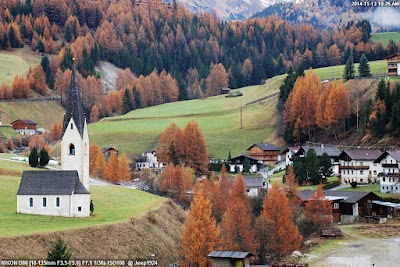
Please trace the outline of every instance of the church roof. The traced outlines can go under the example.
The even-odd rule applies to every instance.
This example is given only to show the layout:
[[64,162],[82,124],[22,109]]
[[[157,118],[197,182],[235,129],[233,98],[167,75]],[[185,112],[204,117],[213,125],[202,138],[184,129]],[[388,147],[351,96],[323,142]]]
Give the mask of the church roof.
[[70,86],[67,103],[66,112],[64,117],[63,132],[64,133],[66,129],[71,118],[73,119],[80,134],[83,138],[83,133],[85,120],[85,116],[83,108],[81,93],[79,87],[77,80],[76,73],[76,69],[74,64],[72,70]]
[[79,180],[78,172],[75,170],[69,170],[67,171],[24,171],[21,180],[20,186],[17,195],[61,195],[84,194],[90,194]]

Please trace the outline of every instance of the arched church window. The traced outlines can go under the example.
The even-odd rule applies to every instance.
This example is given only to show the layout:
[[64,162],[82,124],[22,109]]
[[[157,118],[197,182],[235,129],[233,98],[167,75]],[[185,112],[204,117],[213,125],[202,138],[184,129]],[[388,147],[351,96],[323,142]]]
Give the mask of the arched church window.
[[71,155],[75,155],[75,146],[72,144],[70,144],[69,151],[70,156]]
[[73,123],[71,123],[70,128],[71,126],[71,131],[73,128]]
[[56,207],[60,207],[60,199],[58,196],[56,199]]

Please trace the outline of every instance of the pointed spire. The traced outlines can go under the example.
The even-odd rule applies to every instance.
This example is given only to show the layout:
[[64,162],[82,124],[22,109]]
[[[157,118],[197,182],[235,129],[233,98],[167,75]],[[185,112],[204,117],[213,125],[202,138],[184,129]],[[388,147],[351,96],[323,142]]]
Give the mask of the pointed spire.
[[83,132],[85,120],[85,116],[83,108],[81,93],[79,87],[77,80],[76,73],[76,69],[73,63],[72,70],[71,79],[67,102],[66,113],[64,117],[63,133],[65,132],[71,119],[72,118],[82,138],[83,136]]

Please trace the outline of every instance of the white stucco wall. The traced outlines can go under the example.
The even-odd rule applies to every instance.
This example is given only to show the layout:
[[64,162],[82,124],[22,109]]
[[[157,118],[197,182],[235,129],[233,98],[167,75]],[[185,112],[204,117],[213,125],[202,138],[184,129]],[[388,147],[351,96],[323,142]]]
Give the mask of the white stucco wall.
[[[88,194],[75,194],[77,195],[73,195],[73,201],[72,208],[71,212],[73,217],[89,217],[90,215],[90,195]],[[81,207],[81,211],[78,211],[78,207]]]
[[368,183],[368,178],[370,178],[373,182],[375,178],[377,178],[379,173],[382,172],[382,168],[381,164],[375,163],[372,162],[374,161],[359,161],[355,160],[349,161],[340,161],[341,166],[368,166],[368,169],[341,169],[341,175],[343,183],[346,178],[349,182],[354,181],[361,183]]
[[247,188],[246,186],[246,192],[249,197],[254,197],[258,196],[258,189],[256,188]]
[[[68,195],[54,196],[56,195],[45,195],[47,196],[39,195],[18,195],[17,198],[17,213],[31,214],[42,215],[57,216],[61,216],[68,217],[70,209],[70,196]],[[56,199],[58,196],[60,199],[60,207],[56,207]],[[43,208],[43,200],[44,196],[46,198],[47,206]],[[30,207],[30,198],[33,198],[33,207]]]
[[[83,137],[82,139],[72,118],[71,119],[61,141],[61,166],[62,170],[77,170],[81,181],[87,190],[89,191],[89,141],[87,129],[87,125],[85,122]],[[73,144],[75,148],[75,155],[70,154],[70,145]],[[71,124],[73,125],[71,130]]]
[[[21,195],[17,196],[17,213],[27,214],[44,215],[51,216],[74,217],[90,217],[90,194],[83,194],[81,195],[59,195],[61,196],[53,195]],[[56,199],[58,196],[60,199],[60,207],[56,207]],[[47,205],[43,208],[43,198],[46,198]],[[30,207],[30,198],[33,198],[33,207]],[[78,207],[82,207],[81,212],[78,212]]]

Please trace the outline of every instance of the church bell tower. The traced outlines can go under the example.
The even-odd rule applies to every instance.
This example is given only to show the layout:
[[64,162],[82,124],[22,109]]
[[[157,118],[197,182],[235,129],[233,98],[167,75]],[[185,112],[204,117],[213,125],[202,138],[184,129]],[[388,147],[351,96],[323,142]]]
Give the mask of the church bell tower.
[[86,189],[89,191],[89,141],[86,117],[84,112],[81,93],[77,81],[75,64],[73,65],[72,70],[70,86],[68,94],[67,105],[63,123],[63,133],[61,143],[61,164],[62,170],[77,170],[80,180]]

